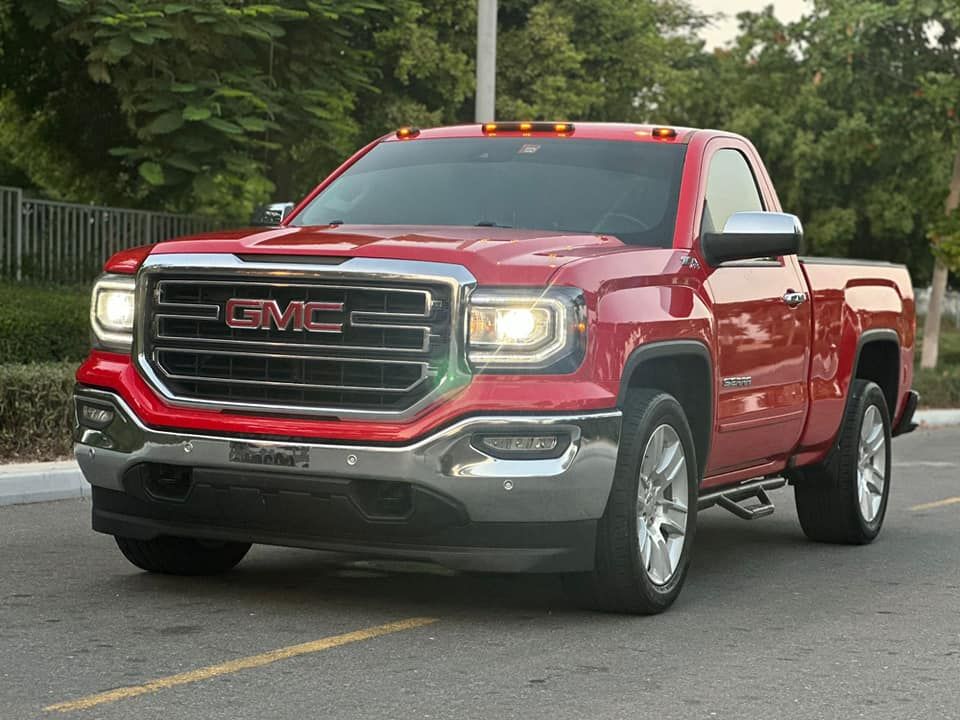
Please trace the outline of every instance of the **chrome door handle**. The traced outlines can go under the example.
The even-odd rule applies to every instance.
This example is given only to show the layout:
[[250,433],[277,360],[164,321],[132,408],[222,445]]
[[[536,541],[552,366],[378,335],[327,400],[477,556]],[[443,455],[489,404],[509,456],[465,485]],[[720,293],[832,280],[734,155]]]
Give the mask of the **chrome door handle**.
[[808,300],[808,296],[806,292],[797,292],[790,290],[785,293],[782,298],[785,303],[792,308],[800,305]]

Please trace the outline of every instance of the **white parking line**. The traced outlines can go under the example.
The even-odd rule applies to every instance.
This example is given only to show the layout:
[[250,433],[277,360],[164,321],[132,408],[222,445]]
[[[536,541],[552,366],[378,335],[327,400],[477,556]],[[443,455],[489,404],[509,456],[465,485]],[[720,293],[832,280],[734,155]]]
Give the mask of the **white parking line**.
[[893,463],[893,467],[898,468],[914,468],[919,467],[944,468],[957,467],[958,463],[939,461],[913,461],[911,462],[901,462]]

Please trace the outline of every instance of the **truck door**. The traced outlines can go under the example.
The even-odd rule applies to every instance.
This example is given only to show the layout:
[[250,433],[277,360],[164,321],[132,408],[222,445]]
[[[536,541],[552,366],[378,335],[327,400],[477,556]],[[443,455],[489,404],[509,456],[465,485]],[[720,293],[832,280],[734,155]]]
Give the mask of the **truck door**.
[[[722,473],[781,460],[795,448],[804,426],[808,401],[807,371],[811,338],[811,312],[805,279],[795,256],[728,262],[716,268],[706,268],[705,290],[715,315],[717,339],[717,373],[716,437],[706,475]],[[774,191],[757,183],[757,178],[766,176],[751,170],[750,147],[731,146],[732,140],[709,144],[706,151],[706,182],[700,232],[720,231],[734,211],[780,211]]]

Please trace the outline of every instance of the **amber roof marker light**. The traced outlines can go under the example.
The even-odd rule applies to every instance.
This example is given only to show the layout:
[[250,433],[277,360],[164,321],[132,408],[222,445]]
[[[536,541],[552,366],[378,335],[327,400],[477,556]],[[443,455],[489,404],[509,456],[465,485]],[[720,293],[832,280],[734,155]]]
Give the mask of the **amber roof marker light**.
[[495,122],[482,124],[481,128],[483,133],[487,135],[495,135],[499,133],[520,133],[526,135],[534,132],[554,134],[564,136],[574,133],[574,124],[564,122],[537,122],[523,121],[521,122]]
[[677,129],[670,127],[654,127],[651,131],[651,135],[655,138],[665,140],[671,140],[677,138]]
[[400,128],[396,132],[396,137],[402,140],[411,139],[417,137],[420,133],[420,129],[416,127],[405,126]]

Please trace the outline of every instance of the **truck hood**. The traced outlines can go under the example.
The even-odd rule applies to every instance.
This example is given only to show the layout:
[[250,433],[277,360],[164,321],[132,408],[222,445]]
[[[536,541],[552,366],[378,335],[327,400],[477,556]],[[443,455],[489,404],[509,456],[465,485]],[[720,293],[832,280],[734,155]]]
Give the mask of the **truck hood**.
[[213,253],[381,258],[428,261],[458,264],[467,268],[481,284],[545,284],[560,266],[581,258],[624,251],[629,248],[614,236],[587,234],[553,234],[543,231],[480,227],[339,225],[335,226],[293,227],[215,232],[159,243],[150,254]]

